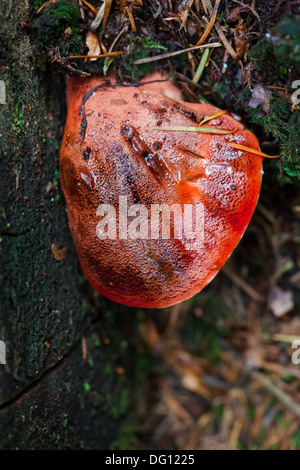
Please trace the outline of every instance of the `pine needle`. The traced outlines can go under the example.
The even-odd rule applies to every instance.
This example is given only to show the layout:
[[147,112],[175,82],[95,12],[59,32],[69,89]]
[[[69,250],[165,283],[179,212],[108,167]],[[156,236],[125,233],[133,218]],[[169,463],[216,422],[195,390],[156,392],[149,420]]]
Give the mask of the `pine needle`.
[[[237,58],[237,54],[234,50],[224,34],[221,26],[219,22],[215,21],[214,27],[218,34],[220,38],[228,53],[235,59]],[[214,11],[210,0],[205,0],[205,3],[209,11],[210,15],[213,15],[213,11]]]
[[232,130],[223,130],[214,128],[202,127],[179,126],[157,126],[152,128],[152,130],[171,131],[172,131],[195,132],[213,134],[226,135],[234,133],[237,129],[238,128],[236,128]]
[[191,51],[198,49],[206,48],[219,47],[223,46],[219,43],[211,43],[206,45],[196,46],[181,50],[158,55],[155,56],[142,59],[139,59],[133,62],[134,65],[142,64],[151,62],[159,60],[164,60],[170,57],[172,57]]
[[230,142],[227,144],[233,148],[244,151],[246,152],[255,154],[261,156],[265,158],[279,158],[280,156],[281,155],[275,156],[270,156],[260,151],[249,147],[234,143]]
[[115,57],[123,54],[123,51],[116,51],[114,52],[108,53],[96,55],[81,55],[75,56],[77,55],[71,56],[69,56],[68,59],[87,59],[98,58]]
[[129,18],[131,26],[133,32],[136,32],[136,27],[134,19],[132,12],[132,11],[129,7],[125,7],[125,10]]
[[221,0],[216,0],[212,16],[211,17],[210,21],[206,29],[200,39],[197,43],[196,46],[198,46],[204,43],[204,42],[210,33],[215,23],[217,17],[219,5],[220,5]]
[[96,8],[86,0],[82,0],[83,3],[92,11],[97,15],[98,11],[97,8]]
[[199,65],[193,78],[193,82],[196,83],[198,83],[201,77],[205,67],[209,54],[209,48],[205,48],[202,55]]
[[226,109],[225,111],[221,111],[214,114],[202,120],[199,124],[199,126],[202,126],[203,123],[204,125],[204,123],[214,119],[223,115],[227,113]]
[[102,24],[102,28],[104,29],[106,25],[110,11],[112,3],[112,0],[105,0],[105,6],[103,20]]

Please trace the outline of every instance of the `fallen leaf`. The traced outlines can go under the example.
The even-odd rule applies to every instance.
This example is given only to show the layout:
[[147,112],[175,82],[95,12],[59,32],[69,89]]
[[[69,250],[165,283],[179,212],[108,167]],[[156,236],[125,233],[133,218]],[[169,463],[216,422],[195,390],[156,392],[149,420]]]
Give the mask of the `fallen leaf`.
[[241,56],[246,53],[247,47],[247,31],[246,27],[243,23],[243,19],[240,19],[234,31],[234,35],[236,47],[236,51],[239,56]]
[[290,311],[294,308],[294,305],[292,291],[284,291],[279,287],[277,286],[273,289],[271,299],[269,305],[273,313],[276,317],[280,317],[284,315]]
[[290,277],[290,282],[299,288],[300,288],[300,271],[298,271]]
[[[86,39],[86,45],[88,49],[89,50],[87,55],[95,56],[96,55],[100,55],[101,51],[101,50],[97,34],[91,31],[90,30],[87,34]],[[94,57],[94,58],[89,59],[92,61],[96,61],[98,59]]]
[[238,21],[241,17],[240,14],[245,8],[245,6],[237,6],[235,7],[225,15],[226,19],[227,22],[229,23]]
[[67,249],[66,247],[61,249],[60,249],[56,246],[58,245],[52,244],[51,249],[53,255],[56,260],[59,261],[64,260],[66,257]]
[[178,11],[178,15],[180,24],[180,28],[186,28],[186,25],[189,12],[189,8],[188,6],[180,5]]
[[181,370],[181,380],[184,387],[188,390],[198,394],[208,399],[211,398],[211,394],[209,390],[203,383],[201,379],[201,377],[196,374],[191,370]]
[[167,406],[168,411],[181,421],[188,423],[192,423],[193,421],[192,417],[188,412],[182,405],[178,400],[174,394],[172,393],[172,389],[166,384],[162,383],[161,386],[161,392],[163,400]]
[[253,89],[251,99],[248,104],[248,106],[252,108],[257,109],[259,105],[261,105],[263,110],[268,113],[270,106],[269,101],[269,97],[271,93],[272,92],[268,90],[261,85],[258,85]]

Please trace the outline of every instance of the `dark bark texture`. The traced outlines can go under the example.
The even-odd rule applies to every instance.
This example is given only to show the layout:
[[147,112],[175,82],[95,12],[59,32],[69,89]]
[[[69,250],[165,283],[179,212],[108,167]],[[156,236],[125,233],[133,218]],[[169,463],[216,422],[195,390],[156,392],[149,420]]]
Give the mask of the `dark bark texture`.
[[[21,449],[110,448],[117,437],[122,414],[127,406],[120,411],[115,404],[120,400],[119,394],[124,388],[124,377],[113,373],[117,356],[113,345],[103,345],[98,323],[102,313],[92,300],[93,292],[82,276],[69,232],[63,197],[59,184],[58,156],[65,115],[65,92],[64,77],[48,71],[42,72],[38,66],[38,57],[26,26],[30,5],[28,0],[1,0],[0,47],[0,80],[5,83],[6,92],[5,103],[0,104],[0,134],[1,156],[0,160],[1,262],[0,339],[6,344],[6,365],[0,365],[0,449]],[[59,249],[66,248],[66,258],[58,262],[50,249],[55,243]]]

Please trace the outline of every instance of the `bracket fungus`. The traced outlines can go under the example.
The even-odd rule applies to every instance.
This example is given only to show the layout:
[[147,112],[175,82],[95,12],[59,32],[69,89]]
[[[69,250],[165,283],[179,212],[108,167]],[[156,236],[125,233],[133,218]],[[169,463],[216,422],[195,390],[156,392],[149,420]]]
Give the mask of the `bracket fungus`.
[[185,102],[179,89],[164,76],[155,72],[137,85],[118,83],[114,80],[96,76],[85,78],[68,77],[67,90],[68,113],[60,155],[62,186],[65,197],[70,227],[82,269],[88,280],[101,294],[114,301],[136,307],[159,308],[169,306],[189,298],[199,292],[213,279],[239,242],[252,216],[259,196],[261,185],[263,154],[260,150],[257,138],[232,116],[211,105]]

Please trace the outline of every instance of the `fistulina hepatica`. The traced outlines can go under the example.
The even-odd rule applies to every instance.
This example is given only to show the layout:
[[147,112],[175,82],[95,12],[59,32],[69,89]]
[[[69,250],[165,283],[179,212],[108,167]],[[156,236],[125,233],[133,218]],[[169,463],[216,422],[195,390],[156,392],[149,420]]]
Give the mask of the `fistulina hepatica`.
[[179,89],[164,76],[154,73],[136,85],[118,83],[114,80],[96,76],[85,78],[69,77],[67,87],[68,114],[60,154],[62,187],[65,197],[70,227],[82,269],[88,280],[99,292],[111,300],[131,306],[154,308],[167,307],[189,298],[199,292],[213,279],[239,242],[252,216],[260,193],[263,157],[257,138],[240,123],[228,114],[210,105],[185,102]]

